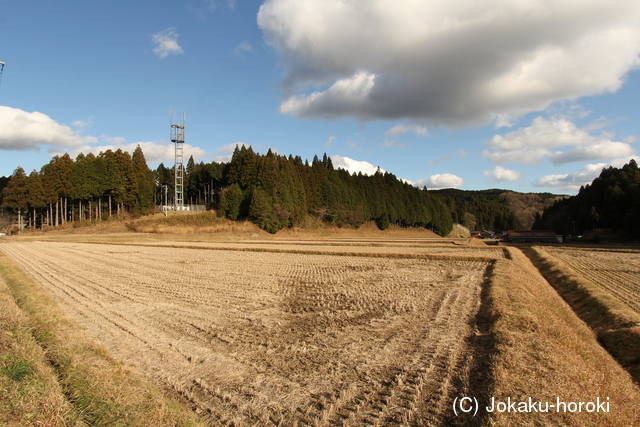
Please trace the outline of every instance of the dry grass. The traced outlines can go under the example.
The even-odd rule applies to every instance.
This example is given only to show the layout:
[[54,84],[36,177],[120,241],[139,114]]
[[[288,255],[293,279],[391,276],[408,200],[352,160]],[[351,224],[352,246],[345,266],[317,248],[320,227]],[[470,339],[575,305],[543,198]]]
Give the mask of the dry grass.
[[[616,294],[624,295],[625,299],[633,300],[633,294],[629,296],[629,287],[616,287],[616,276],[607,281],[606,276],[611,273],[613,266],[609,264],[609,269],[602,268],[590,275],[605,284],[604,286],[593,283],[541,247],[533,247],[526,250],[527,255],[531,258],[542,273],[582,319],[593,329],[604,346],[632,375],[636,381],[640,384],[640,357],[638,353],[640,346],[640,314],[623,301],[609,291],[611,287],[616,290]],[[627,268],[634,268],[633,263],[623,264]],[[630,282],[629,286],[637,286],[637,282]],[[600,252],[594,252],[591,256],[597,256]]]
[[38,242],[12,242],[12,257],[58,299],[62,307],[77,318],[115,356],[135,366],[151,378],[171,387],[209,415],[212,425],[410,425],[442,425],[450,416],[450,400],[467,388],[469,365],[474,359],[475,349],[471,344],[487,260],[440,260],[400,257],[391,258],[238,251],[120,245]]
[[640,390],[631,380],[628,373],[599,345],[593,331],[579,319],[571,309],[546,282],[522,252],[514,248],[509,248],[512,260],[497,260],[493,270],[490,291],[494,321],[492,328],[495,342],[495,353],[492,358],[493,374],[493,385],[489,393],[497,399],[525,401],[530,397],[535,401],[555,403],[557,398],[567,402],[594,402],[598,397],[602,400],[609,398],[611,411],[607,413],[562,413],[552,412],[544,414],[526,413],[494,413],[489,420],[490,425],[621,426],[640,425],[640,413],[637,406],[640,401]]
[[597,285],[617,298],[638,314],[640,319],[640,251],[627,249],[626,250],[601,248],[597,249],[553,247],[539,247],[538,251],[542,250],[560,260],[589,282]]
[[[163,397],[160,392],[137,375],[112,359],[103,348],[94,344],[52,300],[50,296],[8,260],[6,256],[0,253],[0,273],[18,307],[11,307],[11,300],[6,292],[3,299],[9,313],[3,321],[13,324],[16,332],[3,338],[14,341],[12,346],[1,347],[5,367],[8,360],[16,360],[26,367],[26,374],[20,374],[20,381],[10,380],[13,393],[9,394],[9,400],[12,407],[10,422],[14,425],[38,425],[37,421],[53,425],[137,426],[161,425],[168,426],[193,426],[201,424],[192,413],[175,402]],[[26,321],[29,325],[30,339],[23,328]],[[16,398],[21,403],[17,406],[12,402]],[[32,382],[37,384],[33,387],[27,386]],[[22,382],[33,377],[33,381]],[[27,353],[31,359],[24,358]]]
[[[290,231],[267,241],[242,241],[250,231],[216,233],[214,238],[203,233],[102,235],[94,237],[60,236],[50,240],[102,240],[100,244],[13,241],[0,247],[11,248],[13,258],[55,295],[62,308],[84,322],[87,332],[113,350],[112,354],[188,399],[209,417],[211,425],[353,426],[390,425],[414,426],[437,425],[625,426],[640,425],[640,391],[629,375],[599,344],[595,333],[581,321],[519,249],[485,246],[481,240],[437,239],[398,230],[397,235],[377,234],[366,229],[335,235],[317,231]],[[609,399],[610,412],[485,413],[473,420],[453,417],[452,400],[467,395],[480,398],[483,411],[489,398],[556,403],[557,397],[565,402],[590,402]],[[76,408],[76,399],[65,384],[64,395]],[[101,375],[118,378],[118,371],[100,370]],[[117,393],[105,400],[123,402],[124,397]],[[621,341],[618,345],[630,352],[637,348]],[[43,345],[48,359],[53,351]],[[104,387],[114,389],[110,379]],[[103,385],[82,385],[99,389]],[[156,394],[149,401],[162,400]]]
[[49,364],[45,354],[31,333],[31,325],[28,316],[17,306],[9,289],[0,275],[0,425],[34,425],[65,426],[82,425],[79,414],[67,400],[58,382],[56,373]]
[[174,234],[224,233],[258,233],[262,231],[254,224],[248,221],[233,221],[223,218],[219,218],[213,211],[204,211],[204,212],[181,215],[172,215],[166,216],[162,213],[140,218],[126,223],[127,228],[131,231],[139,233]]

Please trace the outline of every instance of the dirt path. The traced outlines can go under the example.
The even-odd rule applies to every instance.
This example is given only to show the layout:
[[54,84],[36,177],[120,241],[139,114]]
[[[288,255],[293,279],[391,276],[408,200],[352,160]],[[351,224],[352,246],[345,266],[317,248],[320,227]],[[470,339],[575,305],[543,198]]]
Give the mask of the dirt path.
[[366,257],[132,246],[42,242],[13,242],[1,248],[57,298],[61,306],[116,357],[186,397],[216,425],[444,425],[450,416],[452,400],[469,386],[469,372],[475,350],[467,342],[476,333],[474,319],[480,305],[480,295],[487,261],[472,261],[370,258]]

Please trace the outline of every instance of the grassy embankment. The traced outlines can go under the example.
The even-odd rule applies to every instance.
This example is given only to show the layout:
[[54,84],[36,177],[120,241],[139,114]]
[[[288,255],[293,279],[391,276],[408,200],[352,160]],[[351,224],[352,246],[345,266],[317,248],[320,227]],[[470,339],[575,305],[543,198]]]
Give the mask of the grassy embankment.
[[193,426],[204,425],[190,409],[165,397],[159,390],[111,358],[104,349],[92,342],[37,284],[10,262],[0,250],[0,425],[7,426],[41,425],[54,426]]
[[515,248],[508,248],[511,260],[497,259],[490,274],[488,311],[491,321],[490,331],[493,342],[493,350],[488,363],[491,367],[491,383],[485,397],[492,396],[499,400],[528,401],[529,396],[535,402],[548,402],[555,405],[558,398],[564,402],[594,402],[597,398],[610,403],[610,412],[588,412],[583,408],[582,412],[557,412],[555,408],[548,413],[492,413],[486,421],[488,425],[603,426],[625,426],[640,425],[640,413],[638,406],[640,391],[627,373],[598,343],[596,335],[573,311],[549,285],[522,252]]
[[576,272],[562,261],[545,251],[543,247],[534,246],[525,250],[526,253],[539,270],[577,314],[583,320],[594,330],[600,342],[630,373],[636,382],[640,384],[640,315],[606,290],[590,281]]

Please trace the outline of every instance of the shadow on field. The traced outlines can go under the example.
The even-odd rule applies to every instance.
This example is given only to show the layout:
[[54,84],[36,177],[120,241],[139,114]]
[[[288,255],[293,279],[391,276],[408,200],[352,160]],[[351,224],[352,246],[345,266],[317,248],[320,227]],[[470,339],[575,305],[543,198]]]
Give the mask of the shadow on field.
[[[493,371],[491,361],[492,355],[496,353],[496,342],[492,326],[495,320],[495,315],[492,309],[492,302],[490,293],[491,279],[493,273],[494,263],[490,263],[486,270],[480,296],[480,306],[476,315],[471,321],[475,333],[466,339],[469,347],[472,351],[471,356],[472,360],[471,367],[468,373],[456,378],[455,388],[460,394],[451,398],[450,416],[444,420],[446,426],[480,426],[487,425],[488,419],[488,412],[482,409],[488,404],[493,388]],[[478,410],[477,415],[473,415],[475,410],[465,414],[458,410],[458,417],[453,410],[454,400],[456,398],[470,397],[477,399]]]

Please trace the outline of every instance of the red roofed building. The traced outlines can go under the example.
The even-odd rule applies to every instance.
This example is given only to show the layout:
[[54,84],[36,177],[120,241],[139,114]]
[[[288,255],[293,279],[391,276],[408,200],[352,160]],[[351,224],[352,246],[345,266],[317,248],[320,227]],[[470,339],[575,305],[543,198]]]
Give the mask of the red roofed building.
[[536,242],[558,243],[562,243],[562,235],[556,235],[554,231],[550,230],[509,230],[507,233],[507,240],[511,242],[518,243]]

